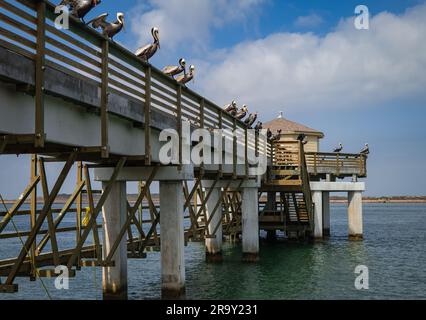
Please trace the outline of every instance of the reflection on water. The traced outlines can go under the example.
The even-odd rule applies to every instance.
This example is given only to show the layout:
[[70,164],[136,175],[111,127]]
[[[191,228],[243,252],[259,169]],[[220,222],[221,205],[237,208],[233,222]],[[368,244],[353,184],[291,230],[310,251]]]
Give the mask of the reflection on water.
[[[339,205],[332,206],[332,237],[327,241],[317,244],[306,244],[284,243],[273,244],[261,243],[261,261],[256,264],[245,264],[241,262],[241,245],[224,244],[224,262],[220,264],[206,264],[204,260],[204,247],[202,243],[190,243],[186,249],[187,296],[191,299],[389,299],[426,299],[425,243],[426,239],[426,205],[369,204],[364,207],[365,240],[361,242],[348,242],[347,237],[347,226],[346,207]],[[149,253],[147,259],[129,261],[129,299],[156,299],[160,297],[160,253]],[[94,269],[88,267],[77,273],[77,277],[70,282],[70,291],[58,291],[54,289],[53,280],[43,279],[55,299],[101,299],[100,285],[101,271],[96,269],[97,283],[94,282]],[[21,290],[15,295],[0,294],[0,299],[47,299],[39,281],[30,283],[27,279],[17,279]],[[354,270],[357,265],[367,265],[370,273],[370,290],[359,291],[354,288],[355,275]]]

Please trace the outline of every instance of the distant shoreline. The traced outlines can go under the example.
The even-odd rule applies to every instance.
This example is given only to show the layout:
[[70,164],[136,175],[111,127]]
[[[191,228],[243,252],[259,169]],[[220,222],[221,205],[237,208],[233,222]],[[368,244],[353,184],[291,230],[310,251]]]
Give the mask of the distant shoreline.
[[[363,198],[363,203],[426,203],[426,196],[394,196],[390,197],[367,197]],[[340,204],[347,203],[347,198],[343,197],[330,197],[330,202],[334,204]],[[65,204],[70,195],[60,195],[55,203],[56,204]],[[133,203],[136,199],[136,195],[128,195],[129,202]],[[154,203],[158,203],[159,198],[158,195],[152,195]],[[5,200],[5,204],[14,204],[16,200]],[[100,195],[95,195],[95,202],[99,196]],[[30,202],[28,199],[24,204],[29,204]],[[42,203],[42,199],[39,199],[38,203]],[[266,196],[261,199],[266,201]],[[87,202],[83,200],[83,203],[86,204]]]

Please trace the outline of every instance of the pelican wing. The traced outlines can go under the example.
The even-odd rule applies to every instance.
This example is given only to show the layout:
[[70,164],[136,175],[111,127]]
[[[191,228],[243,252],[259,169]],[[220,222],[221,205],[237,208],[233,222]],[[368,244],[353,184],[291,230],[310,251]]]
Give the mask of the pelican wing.
[[170,75],[176,73],[179,69],[179,67],[177,66],[168,66],[164,67],[162,71],[163,71],[164,74]]
[[145,46],[138,49],[137,50],[135,53],[136,56],[142,56],[146,54],[150,48],[151,46],[151,44],[149,44]]
[[87,25],[92,25],[92,27],[96,29],[100,27],[103,28],[107,25],[106,19],[108,15],[108,13],[104,13],[88,22]]
[[186,78],[186,76],[184,75],[182,75],[176,78],[176,80],[177,82],[182,83]]

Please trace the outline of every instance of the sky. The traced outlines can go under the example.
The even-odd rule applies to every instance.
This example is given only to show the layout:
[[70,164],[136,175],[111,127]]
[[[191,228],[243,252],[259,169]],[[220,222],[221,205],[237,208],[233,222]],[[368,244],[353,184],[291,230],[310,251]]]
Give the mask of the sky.
[[[274,119],[281,110],[287,119],[301,123],[324,132],[326,137],[321,142],[321,151],[331,151],[339,142],[343,143],[345,152],[358,152],[368,141],[371,151],[368,163],[367,196],[394,195],[426,195],[426,170],[422,167],[426,154],[426,107],[426,0],[344,0],[151,0],[103,0],[101,5],[91,12],[90,18],[107,11],[113,18],[118,11],[125,13],[126,31],[116,37],[116,41],[132,50],[151,41],[150,28],[156,26],[160,28],[161,49],[150,62],[158,68],[176,63],[181,56],[196,67],[196,78],[190,87],[221,106],[235,98],[239,104],[247,104],[250,110],[258,112],[263,122]],[[2,156],[0,160],[0,188],[6,196],[17,196],[25,187],[23,166],[28,167],[28,157]],[[359,30],[354,27],[355,7],[361,4],[367,5],[370,15],[370,30]],[[70,192],[73,184],[67,183],[65,192]]]

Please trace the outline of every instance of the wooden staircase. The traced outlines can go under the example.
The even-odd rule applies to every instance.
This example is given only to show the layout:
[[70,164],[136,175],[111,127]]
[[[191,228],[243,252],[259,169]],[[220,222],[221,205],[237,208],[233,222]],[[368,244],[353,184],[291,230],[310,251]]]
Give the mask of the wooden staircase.
[[290,143],[286,142],[286,149],[278,142],[273,144],[272,161],[272,165],[266,181],[262,184],[261,193],[268,193],[271,197],[260,209],[260,228],[264,230],[282,230],[290,237],[305,238],[310,236],[313,232],[313,206],[309,180],[309,175],[307,170],[304,150],[302,142],[296,141],[293,147],[289,148]]

